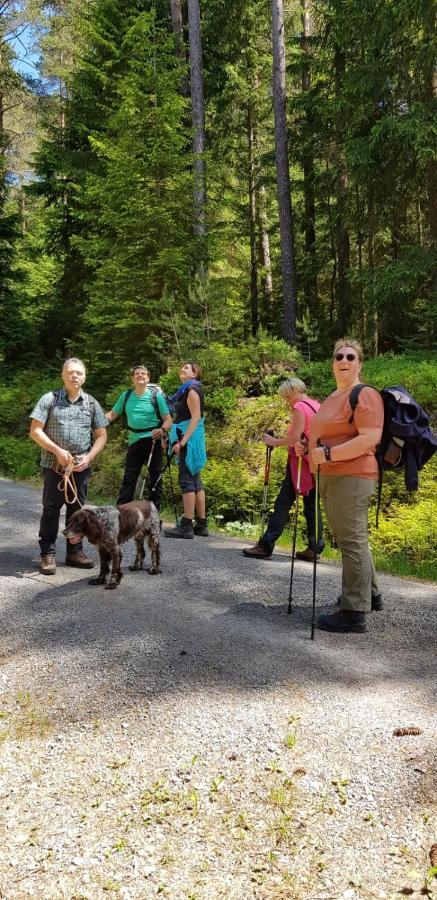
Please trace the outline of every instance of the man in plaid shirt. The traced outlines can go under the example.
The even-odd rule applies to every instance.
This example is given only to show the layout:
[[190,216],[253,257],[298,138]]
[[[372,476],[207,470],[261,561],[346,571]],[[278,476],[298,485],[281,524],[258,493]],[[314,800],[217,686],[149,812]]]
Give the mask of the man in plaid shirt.
[[[62,371],[63,389],[55,393],[50,392],[42,396],[31,413],[30,437],[42,448],[41,462],[44,478],[43,501],[43,511],[40,523],[39,540],[41,556],[39,570],[42,574],[51,575],[56,573],[55,555],[61,509],[65,502],[63,490],[59,490],[60,475],[52,466],[57,465],[63,470],[69,463],[72,456],[76,458],[74,473],[78,500],[66,504],[66,524],[77,509],[85,502],[91,472],[90,463],[102,450],[107,441],[106,427],[108,423],[101,407],[95,399],[81,390],[86,378],[85,365],[77,358],[66,359]],[[66,564],[80,568],[92,568],[94,564],[83,552],[81,542],[74,544],[67,542]]]

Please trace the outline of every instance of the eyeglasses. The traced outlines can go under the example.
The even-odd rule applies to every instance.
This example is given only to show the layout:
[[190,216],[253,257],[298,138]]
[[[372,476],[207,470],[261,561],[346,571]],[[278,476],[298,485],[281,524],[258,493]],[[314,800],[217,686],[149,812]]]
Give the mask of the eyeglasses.
[[340,352],[335,354],[335,360],[337,361],[341,361],[345,359],[350,362],[354,361],[357,358],[355,354],[351,353],[349,353],[345,354]]

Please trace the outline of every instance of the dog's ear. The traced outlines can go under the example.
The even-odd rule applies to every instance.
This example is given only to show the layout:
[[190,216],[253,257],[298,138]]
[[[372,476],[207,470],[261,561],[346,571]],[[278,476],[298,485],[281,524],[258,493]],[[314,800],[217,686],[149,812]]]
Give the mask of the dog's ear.
[[83,517],[83,532],[88,538],[91,543],[98,543],[102,534],[102,524],[97,514],[91,509],[85,508],[81,510]]

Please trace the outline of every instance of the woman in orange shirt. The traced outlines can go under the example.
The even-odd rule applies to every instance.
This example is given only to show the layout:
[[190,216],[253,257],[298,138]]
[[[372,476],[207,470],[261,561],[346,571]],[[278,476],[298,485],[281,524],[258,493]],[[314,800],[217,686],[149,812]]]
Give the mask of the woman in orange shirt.
[[313,472],[320,470],[320,492],[327,517],[342,555],[342,589],[339,611],[319,616],[318,624],[321,629],[338,632],[362,632],[366,630],[366,612],[383,606],[368,541],[368,509],[378,475],[375,449],[381,437],[384,413],[382,399],[377,391],[365,386],[359,394],[358,402],[353,416],[349,399],[352,388],[359,383],[363,358],[362,346],[355,340],[344,339],[336,342],[333,357],[333,371],[337,388],[324,402],[311,422],[309,447],[310,465]]

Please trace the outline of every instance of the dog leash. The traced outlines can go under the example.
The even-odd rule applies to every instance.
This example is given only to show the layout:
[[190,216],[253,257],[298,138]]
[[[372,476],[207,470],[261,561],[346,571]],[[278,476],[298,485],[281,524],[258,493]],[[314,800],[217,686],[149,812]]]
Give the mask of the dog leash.
[[64,495],[65,504],[70,505],[77,504],[81,509],[84,505],[79,502],[77,487],[74,476],[73,471],[78,462],[77,458],[70,454],[68,464],[64,467],[57,462],[53,463],[53,468],[56,473],[57,474],[62,476],[58,484],[58,488]]

